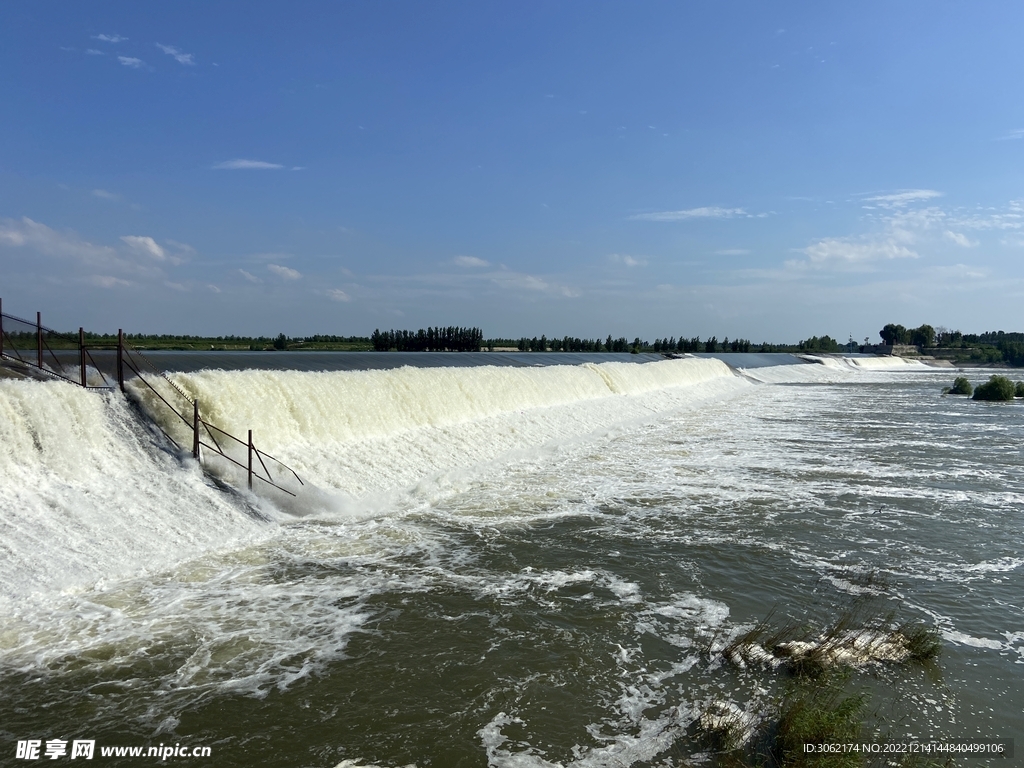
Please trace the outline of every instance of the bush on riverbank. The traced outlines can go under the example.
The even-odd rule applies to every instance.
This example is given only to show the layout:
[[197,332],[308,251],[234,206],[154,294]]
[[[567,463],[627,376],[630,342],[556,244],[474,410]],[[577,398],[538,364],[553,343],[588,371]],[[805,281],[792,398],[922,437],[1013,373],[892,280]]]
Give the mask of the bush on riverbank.
[[950,394],[971,396],[973,392],[973,388],[968,379],[963,376],[958,376],[954,381],[953,386],[949,391]]
[[1024,398],[1024,381],[1017,381],[1015,387],[1015,396]]
[[1014,399],[1015,393],[1015,387],[1008,377],[998,375],[993,375],[986,383],[978,386],[975,390],[973,396],[973,400],[996,401],[1010,401]]

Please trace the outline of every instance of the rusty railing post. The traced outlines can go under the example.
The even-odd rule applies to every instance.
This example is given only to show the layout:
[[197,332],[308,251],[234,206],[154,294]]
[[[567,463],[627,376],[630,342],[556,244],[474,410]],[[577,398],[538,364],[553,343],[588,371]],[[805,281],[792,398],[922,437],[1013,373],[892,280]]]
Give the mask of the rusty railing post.
[[198,462],[200,458],[200,426],[199,403],[197,398],[194,402],[194,419],[193,424],[194,428],[193,443],[193,456]]
[[37,367],[41,369],[43,368],[42,338],[41,312],[37,312]]
[[252,431],[250,428],[248,431],[248,487],[250,491],[252,487],[253,472],[252,468],[253,464],[252,462],[253,446]]
[[84,336],[84,331],[81,326],[79,330],[80,366],[80,371],[81,385],[87,388],[86,371],[85,351]]
[[118,334],[117,357],[117,374],[119,387],[122,392],[124,392],[123,356],[123,330],[119,329]]

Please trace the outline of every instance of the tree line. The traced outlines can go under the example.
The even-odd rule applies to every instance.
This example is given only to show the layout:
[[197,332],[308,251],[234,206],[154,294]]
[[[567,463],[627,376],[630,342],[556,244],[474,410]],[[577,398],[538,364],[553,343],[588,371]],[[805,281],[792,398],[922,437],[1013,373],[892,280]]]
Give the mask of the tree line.
[[630,341],[627,337],[585,338],[567,336],[550,338],[545,335],[530,337],[484,339],[481,329],[450,326],[415,330],[375,330],[369,340],[375,351],[474,351],[502,349],[515,349],[522,352],[658,353],[665,354],[683,353],[756,352],[834,352],[839,350],[838,342],[826,335],[791,344],[752,343],[749,339],[724,337],[720,342],[716,335],[703,340],[698,336],[657,338],[652,342],[637,337]]
[[375,351],[480,351],[483,345],[483,334],[480,328],[448,327],[431,327],[415,331],[397,330],[381,331],[376,328],[369,339]]
[[990,331],[978,334],[965,334],[958,330],[951,330],[940,326],[936,328],[928,324],[909,329],[899,324],[889,323],[878,333],[886,345],[915,345],[923,348],[965,350],[959,358],[986,363],[1004,362],[1016,366],[1024,366],[1024,333],[1018,332]]

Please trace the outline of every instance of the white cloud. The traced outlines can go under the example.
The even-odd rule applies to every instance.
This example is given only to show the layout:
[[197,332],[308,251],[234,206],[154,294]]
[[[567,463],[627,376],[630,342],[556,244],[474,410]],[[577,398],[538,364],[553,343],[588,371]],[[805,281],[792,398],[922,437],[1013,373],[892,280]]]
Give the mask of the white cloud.
[[165,240],[168,244],[182,252],[187,253],[193,255],[196,253],[196,249],[189,245],[178,241],[172,240]]
[[262,283],[263,281],[259,278],[254,275],[243,269],[238,269],[239,273],[247,280],[252,283]]
[[940,266],[936,267],[932,270],[934,274],[941,278],[954,280],[965,279],[983,279],[989,276],[990,272],[988,268],[959,263],[951,266]]
[[128,38],[118,35],[113,35],[99,34],[94,36],[93,35],[93,39],[101,40],[102,41],[112,43],[117,43],[128,40]]
[[206,288],[212,292],[218,294],[222,292],[220,288],[213,284],[206,284]]
[[[808,262],[802,262],[813,266],[840,265],[855,265],[873,261],[906,258],[918,258],[919,254],[901,244],[894,238],[856,240],[841,238],[825,238],[801,250],[808,256]],[[787,266],[800,266],[801,262],[787,262]]]
[[146,236],[122,236],[121,240],[127,244],[133,251],[149,256],[159,261],[167,260],[167,255],[165,251],[153,238]]
[[131,283],[125,280],[111,276],[105,275],[91,275],[86,280],[93,285],[103,288],[128,287]]
[[175,47],[156,43],[156,46],[165,53],[172,56],[175,60],[184,65],[195,65],[193,58],[193,54],[185,54]]
[[482,259],[476,257],[460,255],[453,258],[452,261],[457,266],[469,268],[481,268],[490,266],[490,263]]
[[611,263],[618,264],[622,264],[628,267],[646,266],[648,262],[644,259],[640,259],[629,255],[617,254],[609,254],[608,259]]
[[751,253],[751,251],[747,249],[737,248],[732,249],[723,249],[715,251],[716,255],[729,256],[736,256],[747,255]]
[[105,55],[104,52],[99,50],[90,48],[85,50],[86,55]]
[[90,193],[94,196],[103,199],[115,201],[120,199],[120,196],[115,193],[110,192],[102,189],[95,189]]
[[691,209],[676,211],[667,211],[633,215],[629,219],[634,220],[666,222],[670,221],[677,221],[698,218],[731,218],[750,215],[744,209],[740,208],[700,207]]
[[903,207],[914,202],[936,198],[942,196],[941,192],[935,190],[919,189],[911,189],[907,190],[903,190],[893,193],[873,196],[864,198],[865,201],[878,203],[880,207],[891,208]]
[[973,242],[967,238],[964,234],[946,230],[943,236],[948,240],[960,246],[969,248],[977,246],[978,242]]
[[142,67],[145,64],[142,60],[134,57],[118,56],[118,61],[124,66],[137,69]]
[[117,255],[111,247],[95,245],[83,240],[73,233],[61,233],[26,217],[20,220],[0,219],[0,245],[15,247],[28,247],[43,255],[52,256],[68,257],[92,264],[107,263]]
[[348,302],[352,299],[346,292],[340,289],[329,289],[327,292],[327,296],[332,300],[338,302]]
[[275,264],[268,264],[266,268],[283,279],[288,280],[296,280],[302,277],[301,273],[296,270],[283,266]]
[[212,166],[213,169],[228,170],[245,170],[254,169],[258,170],[273,169],[283,169],[283,165],[268,162],[259,160],[243,159],[236,159],[219,163]]
[[1015,129],[1009,131],[1005,134],[997,138],[997,140],[1019,140],[1024,139],[1024,129]]

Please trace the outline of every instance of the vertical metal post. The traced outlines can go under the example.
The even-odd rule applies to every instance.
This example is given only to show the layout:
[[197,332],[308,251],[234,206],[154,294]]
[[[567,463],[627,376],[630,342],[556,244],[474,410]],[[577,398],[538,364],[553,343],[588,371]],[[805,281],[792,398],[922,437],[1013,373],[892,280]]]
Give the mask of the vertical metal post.
[[2,298],[0,298],[0,358],[3,354],[3,321],[2,302]]
[[37,312],[37,366],[41,369],[43,368],[42,339],[41,312]]
[[81,384],[83,387],[87,387],[86,374],[85,349],[84,340],[84,330],[80,326],[79,331],[80,363],[80,372]]
[[197,398],[194,402],[194,416],[193,455],[197,462],[200,458],[200,426],[199,403]]
[[248,487],[250,491],[252,488],[252,470],[253,464],[252,460],[253,456],[253,446],[252,431],[250,428],[248,431]]
[[124,392],[123,356],[123,330],[119,329],[118,334],[117,357],[117,371],[118,383],[121,391]]

